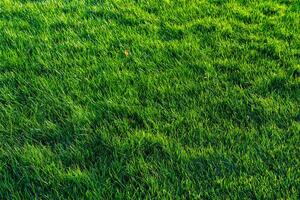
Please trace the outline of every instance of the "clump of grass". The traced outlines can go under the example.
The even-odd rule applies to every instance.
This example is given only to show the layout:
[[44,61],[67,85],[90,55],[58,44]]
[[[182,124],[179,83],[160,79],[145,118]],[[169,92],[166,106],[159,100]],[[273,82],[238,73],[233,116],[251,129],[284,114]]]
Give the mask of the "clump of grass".
[[183,0],[179,1],[95,0],[1,0],[0,5],[0,199],[153,199],[297,199],[299,195],[299,180],[300,84],[300,52],[300,5],[297,0],[281,1],[257,1]]

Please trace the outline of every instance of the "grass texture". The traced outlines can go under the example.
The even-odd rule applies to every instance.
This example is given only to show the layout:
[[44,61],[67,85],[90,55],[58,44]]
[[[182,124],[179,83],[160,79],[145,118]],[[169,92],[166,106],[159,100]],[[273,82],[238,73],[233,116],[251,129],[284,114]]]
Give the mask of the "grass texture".
[[0,199],[298,199],[300,194],[300,49],[300,0],[87,0],[0,0]]

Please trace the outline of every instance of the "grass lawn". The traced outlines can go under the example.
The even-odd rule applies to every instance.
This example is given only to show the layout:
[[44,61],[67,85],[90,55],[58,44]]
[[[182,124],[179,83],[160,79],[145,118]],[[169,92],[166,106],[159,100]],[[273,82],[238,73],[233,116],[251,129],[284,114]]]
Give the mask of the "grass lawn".
[[0,0],[0,199],[239,199],[299,199],[300,195],[300,0]]

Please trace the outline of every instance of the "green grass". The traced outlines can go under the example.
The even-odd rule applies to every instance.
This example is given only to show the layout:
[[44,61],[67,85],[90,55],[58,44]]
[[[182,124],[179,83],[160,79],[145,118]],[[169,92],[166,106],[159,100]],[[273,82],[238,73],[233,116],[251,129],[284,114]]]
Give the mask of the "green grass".
[[0,0],[0,199],[253,199],[298,199],[300,194],[300,0],[107,0]]

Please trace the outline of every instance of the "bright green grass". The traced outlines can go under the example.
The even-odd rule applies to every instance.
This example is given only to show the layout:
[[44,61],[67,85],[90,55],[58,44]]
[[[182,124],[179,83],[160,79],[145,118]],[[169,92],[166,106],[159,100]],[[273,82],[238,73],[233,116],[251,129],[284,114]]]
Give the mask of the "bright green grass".
[[209,199],[298,199],[300,194],[300,28],[300,0],[97,0],[0,0],[0,199]]

